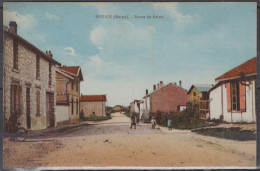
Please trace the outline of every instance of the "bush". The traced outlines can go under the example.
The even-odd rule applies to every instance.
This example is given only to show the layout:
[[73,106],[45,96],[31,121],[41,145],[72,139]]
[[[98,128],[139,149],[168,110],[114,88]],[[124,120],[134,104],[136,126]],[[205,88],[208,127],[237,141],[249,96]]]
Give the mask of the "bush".
[[130,117],[130,112],[125,112],[124,114],[125,116]]
[[155,118],[158,124],[162,126],[167,126],[168,119],[171,119],[172,121],[172,127],[178,129],[190,129],[202,127],[207,125],[206,124],[205,121],[200,121],[197,113],[195,111],[194,113],[192,109],[188,110],[190,109],[179,112],[172,112],[166,113],[168,112],[163,112],[157,111],[155,114]]

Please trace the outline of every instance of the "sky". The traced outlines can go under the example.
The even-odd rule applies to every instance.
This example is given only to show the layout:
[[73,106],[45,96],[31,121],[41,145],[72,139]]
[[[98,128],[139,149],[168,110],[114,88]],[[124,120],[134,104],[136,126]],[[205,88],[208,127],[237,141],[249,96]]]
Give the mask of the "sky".
[[[256,56],[256,2],[244,3],[161,3],[131,3],[127,2],[115,3],[61,3],[47,2],[36,3],[22,2],[18,3],[4,2],[4,25],[9,26],[9,21],[16,21],[18,26],[18,34],[43,51],[51,50],[54,59],[66,66],[81,66],[84,80],[81,84],[81,93],[86,95],[107,94],[107,106],[123,105],[128,106],[134,99],[142,99],[147,88],[150,93],[154,84],[158,84],[161,80],[165,84],[182,81],[182,87],[188,90],[192,84],[215,84],[215,78],[246,61]],[[108,18],[97,17],[106,15]],[[162,16],[156,19],[152,16]],[[122,18],[113,18],[118,15]]]

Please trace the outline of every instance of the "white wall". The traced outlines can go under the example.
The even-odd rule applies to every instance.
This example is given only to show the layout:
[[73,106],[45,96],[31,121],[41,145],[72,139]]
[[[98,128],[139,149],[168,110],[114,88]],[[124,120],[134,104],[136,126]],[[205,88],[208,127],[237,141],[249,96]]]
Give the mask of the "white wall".
[[144,97],[143,110],[143,114],[145,119],[148,119],[149,118],[150,108],[150,96],[145,98]]
[[210,102],[209,100],[210,114],[210,119],[220,119],[221,114],[222,116],[222,112],[221,95],[221,87],[223,86],[220,86],[216,88],[210,92],[209,98]]
[[56,105],[56,111],[55,118],[56,116],[55,120],[56,118],[56,123],[64,122],[65,121],[69,121],[69,114],[70,116],[69,106],[62,106]]
[[[219,119],[219,118],[221,114],[221,86],[222,86],[223,90],[223,119],[224,121],[233,123],[240,122],[245,122],[249,123],[252,122],[256,122],[256,114],[255,107],[256,109],[255,102],[255,80],[253,80],[249,86],[246,86],[246,111],[244,112],[228,112],[227,109],[227,91],[225,85],[222,85],[216,88],[216,89],[210,92],[210,118],[213,119]],[[249,84],[249,81],[245,83]]]

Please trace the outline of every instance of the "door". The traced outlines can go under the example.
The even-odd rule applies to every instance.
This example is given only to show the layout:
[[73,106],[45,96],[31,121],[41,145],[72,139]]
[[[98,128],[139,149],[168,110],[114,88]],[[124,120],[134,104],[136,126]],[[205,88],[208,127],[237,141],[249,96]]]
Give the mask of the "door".
[[20,99],[21,95],[20,93],[21,91],[21,87],[17,85],[13,85],[12,83],[11,88],[11,115],[15,117],[13,118],[17,118],[20,117],[21,113],[20,115],[20,101],[21,97]]
[[52,93],[46,93],[46,123],[47,125],[45,126],[50,127],[54,127],[55,125],[54,110],[54,94]]
[[30,88],[26,88],[26,117],[27,125],[27,129],[30,129],[31,128],[31,124],[30,109]]

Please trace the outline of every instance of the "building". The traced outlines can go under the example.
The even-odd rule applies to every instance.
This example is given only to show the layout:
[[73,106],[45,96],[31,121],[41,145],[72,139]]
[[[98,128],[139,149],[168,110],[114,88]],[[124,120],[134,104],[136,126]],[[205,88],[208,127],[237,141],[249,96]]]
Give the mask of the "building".
[[4,79],[3,94],[4,119],[8,120],[11,115],[16,116],[23,127],[33,130],[39,130],[55,126],[55,109],[56,97],[55,90],[56,92],[55,84],[56,86],[55,74],[56,66],[61,64],[54,60],[50,51],[43,52],[26,40],[17,34],[17,22],[11,21],[8,28],[4,26],[3,28],[4,32],[3,53],[3,75]]
[[181,80],[178,87],[176,83],[170,83],[166,85],[163,84],[163,81],[160,81],[160,84],[154,85],[153,86],[153,92],[149,94],[148,93],[148,89],[146,89],[146,95],[142,98],[144,98],[143,103],[143,118],[144,120],[149,119],[150,115],[150,113],[155,113],[156,111],[167,112],[174,111],[178,111],[178,107],[180,110],[180,106],[185,106],[189,99],[189,97],[187,94],[187,90],[183,89],[181,85]]
[[134,101],[130,103],[130,113],[134,113],[133,112],[140,114],[139,115],[141,119],[143,112],[143,101],[141,100],[134,100]]
[[204,119],[208,118],[206,117],[209,112],[209,91],[213,86],[213,84],[196,84],[192,85],[187,94],[189,95],[189,102],[190,102],[192,107],[197,110],[199,111],[199,115],[200,119]]
[[105,117],[106,115],[106,104],[107,98],[106,100],[106,95],[81,95],[80,102],[80,106],[81,110],[84,114],[84,117],[96,116],[100,116]]
[[217,84],[211,88],[210,93],[210,119],[220,119],[224,121],[233,123],[240,122],[245,122],[249,123],[252,122],[256,122],[256,84],[257,62],[257,57],[255,57],[238,66],[220,76],[216,80]]
[[56,106],[57,110],[56,114],[57,118],[57,124],[59,125],[69,123],[79,123],[80,114],[80,82],[84,80],[82,75],[81,68],[78,66],[64,66],[62,67],[58,67],[56,71]]
[[124,110],[124,107],[120,105],[117,105],[112,108],[114,110],[112,111],[119,112],[120,112]]

